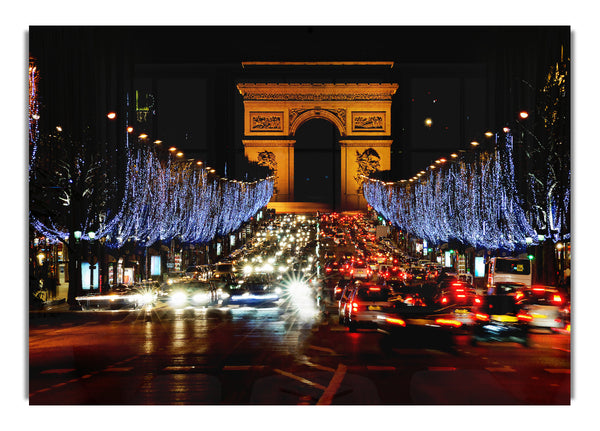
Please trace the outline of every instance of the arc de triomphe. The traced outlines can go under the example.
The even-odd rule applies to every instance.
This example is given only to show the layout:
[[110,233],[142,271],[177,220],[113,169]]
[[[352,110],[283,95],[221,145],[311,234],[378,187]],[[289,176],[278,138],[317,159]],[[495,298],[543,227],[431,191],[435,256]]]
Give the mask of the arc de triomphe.
[[391,101],[399,85],[394,83],[345,83],[341,84],[323,83],[239,83],[237,87],[243,98],[244,110],[244,148],[247,159],[268,165],[274,169],[276,178],[275,185],[276,192],[271,201],[275,203],[294,202],[294,155],[295,133],[303,123],[315,118],[329,120],[338,130],[340,135],[341,177],[341,210],[354,210],[367,208],[362,194],[360,176],[376,170],[390,170],[391,122]]

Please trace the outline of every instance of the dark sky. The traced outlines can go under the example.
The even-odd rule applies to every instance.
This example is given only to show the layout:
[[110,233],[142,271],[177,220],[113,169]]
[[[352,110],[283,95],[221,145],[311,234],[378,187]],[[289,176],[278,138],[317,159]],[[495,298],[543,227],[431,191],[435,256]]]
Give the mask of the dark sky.
[[[30,53],[40,60],[45,109],[54,122],[64,121],[60,115],[75,116],[93,109],[98,120],[122,98],[123,85],[129,84],[130,98],[151,94],[155,103],[151,122],[143,126],[151,136],[202,158],[223,173],[226,164],[231,168],[242,151],[243,127],[243,104],[235,85],[239,82],[394,82],[400,85],[392,103],[392,170],[398,179],[409,177],[442,155],[468,146],[471,140],[481,138],[486,130],[495,130],[512,119],[517,109],[533,109],[534,97],[523,82],[533,84],[546,73],[545,68],[559,57],[561,41],[569,49],[569,27],[491,27],[331,26],[239,27],[205,26],[131,27],[30,27]],[[392,61],[394,68],[376,67],[329,68],[325,67],[286,68],[242,68],[241,61]],[[424,125],[425,118],[432,118],[431,126]],[[90,99],[95,101],[95,108],[90,107]]]

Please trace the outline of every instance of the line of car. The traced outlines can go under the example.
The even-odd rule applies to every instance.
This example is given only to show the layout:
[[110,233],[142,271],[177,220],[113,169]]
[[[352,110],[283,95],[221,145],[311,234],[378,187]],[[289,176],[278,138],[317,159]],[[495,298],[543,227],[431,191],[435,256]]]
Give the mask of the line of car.
[[[381,332],[398,337],[405,337],[409,332],[418,330],[424,336],[437,333],[469,333],[474,344],[483,341],[512,341],[528,346],[531,329],[570,330],[570,305],[565,296],[552,286],[527,286],[516,283],[498,283],[488,292],[477,291],[472,284],[472,278],[459,274],[445,273],[440,266],[427,260],[418,261],[399,252],[390,241],[361,240],[356,238],[369,238],[369,229],[364,220],[344,226],[346,241],[352,241],[357,253],[350,257],[345,255],[337,258],[334,252],[326,254],[326,275],[330,284],[332,301],[337,307],[337,321],[354,332],[361,328],[374,328]],[[371,272],[353,272],[352,267],[362,260],[374,265]],[[358,224],[359,234],[351,232]],[[343,247],[344,242],[340,241],[335,245]],[[340,220],[333,219],[332,224]]]

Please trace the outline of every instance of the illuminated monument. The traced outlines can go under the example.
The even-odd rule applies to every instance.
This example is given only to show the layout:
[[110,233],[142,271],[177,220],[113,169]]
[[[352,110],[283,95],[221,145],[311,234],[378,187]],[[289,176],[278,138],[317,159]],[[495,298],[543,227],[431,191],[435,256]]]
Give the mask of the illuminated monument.
[[[301,125],[312,119],[325,119],[338,129],[341,160],[340,173],[341,195],[338,200],[341,210],[366,209],[366,203],[362,195],[360,175],[390,169],[391,123],[391,101],[399,85],[391,83],[240,83],[236,86],[243,98],[244,112],[244,152],[247,159],[272,167],[275,171],[276,180],[275,185],[276,192],[268,206],[285,211],[299,206],[294,200],[294,149],[296,132]],[[318,65],[329,63],[314,63]]]

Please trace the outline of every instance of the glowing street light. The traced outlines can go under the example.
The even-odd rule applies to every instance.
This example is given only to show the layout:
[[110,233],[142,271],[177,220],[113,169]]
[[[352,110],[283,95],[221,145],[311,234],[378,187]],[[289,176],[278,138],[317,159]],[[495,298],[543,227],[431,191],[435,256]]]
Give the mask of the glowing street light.
[[522,119],[524,119],[528,118],[529,115],[528,112],[524,111],[522,111],[519,113],[519,117]]
[[476,141],[472,141],[471,144],[473,147],[477,147],[479,144],[480,143]]
[[108,119],[113,120],[116,118],[116,113],[112,111],[107,114]]
[[134,130],[135,129],[131,126],[129,126],[128,128],[127,126],[127,131],[128,133],[132,133]]
[[148,135],[144,133],[143,133],[138,136],[138,138],[143,140],[148,138]]

